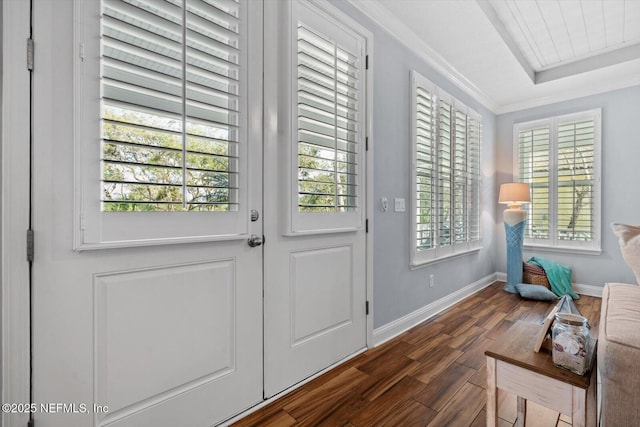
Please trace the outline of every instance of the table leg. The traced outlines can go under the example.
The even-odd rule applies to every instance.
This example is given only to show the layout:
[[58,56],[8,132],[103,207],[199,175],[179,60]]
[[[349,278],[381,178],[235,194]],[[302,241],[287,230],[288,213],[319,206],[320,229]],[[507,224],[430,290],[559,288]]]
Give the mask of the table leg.
[[572,419],[572,427],[586,427],[586,420],[587,404],[586,400],[587,394],[587,390],[581,389],[573,386],[572,393],[573,403],[572,412],[573,410]]
[[592,370],[589,389],[587,391],[587,418],[586,422],[588,427],[597,427],[597,416],[598,418],[597,409],[597,368],[595,362],[594,363]]
[[594,367],[591,373],[590,385],[587,390],[576,387],[572,388],[573,411],[572,418],[572,427],[593,427],[597,426],[597,381],[596,368]]
[[516,427],[525,427],[526,423],[526,415],[527,401],[525,398],[518,396],[517,399],[517,416]]
[[496,359],[488,356],[486,361],[487,369],[487,402],[486,406],[487,422],[487,427],[498,427],[498,405],[497,392],[496,369]]

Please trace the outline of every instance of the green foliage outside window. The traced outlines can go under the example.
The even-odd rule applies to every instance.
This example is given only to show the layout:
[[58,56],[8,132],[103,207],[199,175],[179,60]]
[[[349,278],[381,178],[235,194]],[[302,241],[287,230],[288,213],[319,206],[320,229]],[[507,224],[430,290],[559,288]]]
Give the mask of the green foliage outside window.
[[105,107],[103,115],[102,201],[103,211],[222,211],[235,210],[234,198],[237,190],[232,184],[237,178],[237,157],[232,154],[236,144],[225,140],[229,132],[224,129],[187,122],[186,139],[182,132],[182,121],[119,108]]

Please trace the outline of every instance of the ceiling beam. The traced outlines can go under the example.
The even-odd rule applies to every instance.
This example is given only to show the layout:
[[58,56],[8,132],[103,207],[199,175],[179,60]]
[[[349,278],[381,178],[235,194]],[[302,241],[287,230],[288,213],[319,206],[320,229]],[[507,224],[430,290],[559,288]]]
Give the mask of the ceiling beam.
[[538,84],[567,77],[586,72],[622,63],[640,58],[640,44],[636,44],[625,47],[561,65],[556,66],[543,70],[535,72],[534,84]]

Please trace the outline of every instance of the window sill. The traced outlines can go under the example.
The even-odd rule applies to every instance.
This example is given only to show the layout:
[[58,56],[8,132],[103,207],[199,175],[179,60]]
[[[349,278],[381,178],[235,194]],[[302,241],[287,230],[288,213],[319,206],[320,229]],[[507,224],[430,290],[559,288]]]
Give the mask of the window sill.
[[421,261],[412,261],[409,266],[412,271],[431,265],[446,261],[459,257],[479,252],[484,247],[480,246],[474,248],[461,251],[441,256],[437,258]]
[[537,251],[559,253],[568,253],[582,255],[598,255],[602,254],[602,248],[585,248],[565,246],[552,246],[529,244],[523,244],[524,251],[530,252],[531,251]]

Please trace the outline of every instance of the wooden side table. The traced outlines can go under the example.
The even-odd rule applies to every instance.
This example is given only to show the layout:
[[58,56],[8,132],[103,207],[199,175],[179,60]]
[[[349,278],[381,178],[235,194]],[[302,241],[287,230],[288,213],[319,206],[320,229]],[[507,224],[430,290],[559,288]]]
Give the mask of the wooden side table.
[[518,396],[517,410],[519,415],[515,426],[525,427],[526,403],[529,400],[535,403],[572,417],[574,427],[595,427],[597,423],[597,385],[595,363],[595,339],[591,343],[593,356],[590,362],[591,370],[584,376],[578,375],[554,365],[548,345],[536,353],[533,349],[537,334],[542,326],[537,324],[519,321],[501,336],[499,340],[485,352],[487,359],[487,426],[493,427],[498,425],[498,407],[497,390],[501,389]]

